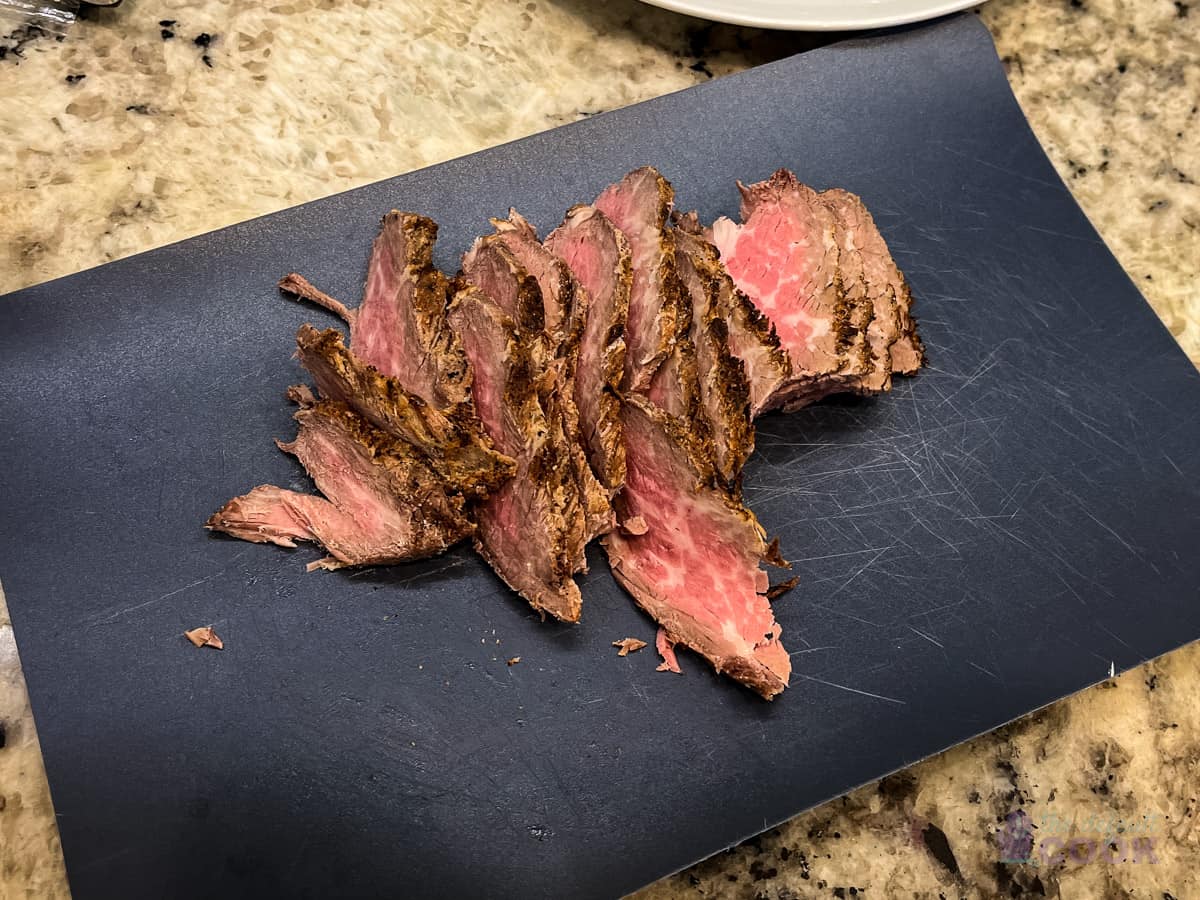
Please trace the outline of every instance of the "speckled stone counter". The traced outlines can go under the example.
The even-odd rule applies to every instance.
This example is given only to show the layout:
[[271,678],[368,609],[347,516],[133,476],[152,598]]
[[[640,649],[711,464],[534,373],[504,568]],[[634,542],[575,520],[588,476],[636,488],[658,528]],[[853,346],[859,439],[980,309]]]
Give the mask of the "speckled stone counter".
[[[697,83],[816,45],[822,38],[714,26],[621,0],[466,0],[462,2],[154,0],[131,2],[76,24],[64,40],[20,34],[0,41],[0,293]],[[1200,777],[1200,645],[1192,645],[855,792],[641,892],[641,898],[947,897],[1022,896],[1180,898],[1200,896],[1200,838],[1195,815]],[[1193,360],[1200,362],[1200,9],[1185,2],[995,0],[982,11],[1008,67],[1013,88],[1060,172],[1106,240]],[[0,898],[67,896],[55,824],[11,629],[0,599]]]

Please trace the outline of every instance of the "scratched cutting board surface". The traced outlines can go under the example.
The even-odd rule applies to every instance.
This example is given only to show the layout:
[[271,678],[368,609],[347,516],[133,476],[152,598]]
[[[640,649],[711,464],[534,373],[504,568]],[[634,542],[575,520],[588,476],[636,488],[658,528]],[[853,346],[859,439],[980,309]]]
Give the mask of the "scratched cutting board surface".
[[[1200,378],[1090,227],[1028,131],[981,24],[966,16],[899,33],[845,43],[0,298],[0,565],[37,720],[72,885],[77,897],[445,896],[614,897],[832,797],[1199,636]],[[543,624],[464,546],[429,562],[359,572],[304,574],[317,551],[255,546],[207,534],[199,525],[226,498],[265,481],[306,489],[304,474],[270,442],[294,433],[284,389],[302,376],[291,356],[296,327],[323,314],[278,297],[278,275],[299,268],[339,297],[357,298],[378,217],[393,206],[429,213],[442,224],[437,260],[449,270],[488,217],[515,205],[543,229],[630,168],[653,162],[705,219],[737,212],[734,179],[757,180],[784,164],[818,187],[840,185],[863,194],[911,281],[931,365],[878,400],[843,400],[759,422],[759,450],[745,473],[747,499],[803,580],[776,608],[795,666],[790,689],[769,704],[682,654],[684,677],[656,673],[652,650],[618,659],[611,641],[654,633],[593,552],[582,625]],[[180,632],[212,622],[226,642],[224,652],[192,649]]]

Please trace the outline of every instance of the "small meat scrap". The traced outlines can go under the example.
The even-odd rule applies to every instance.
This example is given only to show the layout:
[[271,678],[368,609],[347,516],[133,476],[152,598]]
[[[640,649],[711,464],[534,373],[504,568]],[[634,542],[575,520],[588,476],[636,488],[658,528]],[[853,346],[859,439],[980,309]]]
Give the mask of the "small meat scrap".
[[795,576],[773,586],[767,591],[765,595],[769,600],[773,601],[787,593],[793,589],[800,583],[800,576]]
[[184,634],[193,645],[199,648],[204,647],[210,647],[219,650],[223,649],[223,642],[210,625],[187,630]]
[[656,635],[656,649],[663,660],[655,671],[667,671],[677,674],[683,674],[679,666],[674,648],[675,644],[666,630],[660,626]]
[[618,656],[623,657],[629,654],[640,650],[647,646],[646,642],[636,638],[628,637],[617,641],[612,642],[612,646],[619,648]]
[[521,656],[514,656],[506,660],[506,665],[510,667],[517,665],[521,662]]
[[345,304],[316,287],[305,277],[297,273],[290,273],[278,281],[278,287],[283,291],[316,304],[332,312],[348,323],[352,323],[356,312],[349,308]]

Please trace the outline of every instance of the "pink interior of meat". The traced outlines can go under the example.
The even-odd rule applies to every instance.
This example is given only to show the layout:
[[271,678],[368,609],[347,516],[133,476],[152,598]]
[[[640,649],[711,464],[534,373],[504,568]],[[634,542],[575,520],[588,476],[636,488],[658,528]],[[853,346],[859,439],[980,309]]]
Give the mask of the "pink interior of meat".
[[619,261],[617,248],[611,242],[611,228],[598,224],[597,217],[559,228],[546,239],[550,249],[565,262],[591,298],[579,351],[576,375],[575,396],[585,437],[589,438],[597,423],[602,381],[602,360],[614,303],[615,269]]
[[734,282],[773,321],[782,346],[802,360],[814,341],[830,331],[828,317],[814,315],[808,304],[818,288],[813,281],[825,250],[810,215],[805,217],[793,204],[763,203],[756,207],[747,223],[741,226],[726,218],[717,219],[712,228],[713,239]]
[[555,267],[555,258],[537,240],[534,234],[511,232],[505,236],[505,244],[513,253],[517,260],[538,283],[542,293],[543,301],[545,330],[551,334],[557,334],[562,327],[566,312],[563,308],[558,281],[558,273]]
[[[294,451],[321,491],[350,521],[338,523],[352,528],[356,534],[374,534],[386,527],[387,511],[393,504],[384,500],[379,493],[388,486],[379,484],[379,476],[370,457],[358,444],[336,427],[321,424],[303,427],[294,445]],[[333,516],[327,516],[326,521],[333,526]]]
[[472,366],[472,392],[477,413],[485,431],[501,452],[514,455],[520,451],[519,445],[515,447],[504,429],[503,386],[499,373],[505,367],[500,355],[504,348],[495,348],[495,336],[483,333],[482,324],[474,314],[456,317],[456,327],[462,340],[465,353]]
[[413,285],[407,274],[401,252],[405,242],[403,237],[396,233],[401,228],[398,218],[388,217],[373,246],[363,302],[359,308],[351,330],[351,347],[358,356],[384,374],[397,378],[409,391],[432,403],[437,403],[436,371],[421,348],[419,336],[415,334],[411,309]]
[[464,270],[471,283],[477,286],[506,314],[515,320],[519,320],[518,309],[518,282],[513,276],[509,263],[511,259],[504,251],[490,245],[479,242],[467,255],[464,260]]
[[759,557],[752,551],[761,546],[753,526],[738,517],[717,498],[704,493],[684,492],[679,471],[673,471],[668,461],[673,454],[641,439],[644,431],[628,442],[626,496],[629,515],[641,515],[648,525],[645,535],[626,539],[636,551],[638,568],[660,596],[669,597],[671,606],[691,617],[717,639],[746,654],[777,629],[767,599],[759,593]]
[[[587,289],[595,302],[601,293],[611,293],[611,271],[606,271],[605,267],[606,263],[611,266],[613,260],[602,254],[588,237],[595,231],[581,227],[563,229],[554,233],[550,245],[556,255],[565,261],[578,281]],[[605,291],[607,285],[609,290]]]

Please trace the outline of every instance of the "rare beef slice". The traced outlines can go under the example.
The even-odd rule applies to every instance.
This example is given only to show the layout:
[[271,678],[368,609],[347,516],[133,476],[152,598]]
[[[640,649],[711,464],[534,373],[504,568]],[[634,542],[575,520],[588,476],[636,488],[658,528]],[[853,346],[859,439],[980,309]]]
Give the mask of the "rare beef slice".
[[625,478],[625,452],[621,430],[619,388],[623,377],[626,349],[624,334],[633,277],[630,250],[625,236],[594,206],[577,206],[569,210],[562,224],[546,237],[545,247],[566,264],[581,289],[587,292],[588,302],[584,311],[573,387],[581,435],[592,471],[611,497],[619,490]]
[[461,495],[448,494],[436,472],[405,443],[391,438],[341,402],[327,400],[316,401],[302,388],[292,395],[303,404],[295,416],[300,428],[293,442],[278,445],[298,458],[324,497],[262,485],[228,503],[208,520],[206,527],[249,541],[294,547],[297,540],[321,543],[330,556],[310,565],[309,569],[394,563],[435,555],[474,532]]
[[726,318],[731,286],[714,247],[700,235],[681,227],[676,234],[676,260],[680,276],[691,297],[693,313],[690,337],[695,349],[702,414],[706,417],[711,441],[705,448],[722,483],[732,490],[740,484],[741,471],[754,445],[754,431],[751,418],[751,392],[745,364],[730,350],[730,327]]
[[[476,506],[476,547],[499,576],[538,610],[565,621],[578,621],[581,610],[581,595],[572,577],[578,568],[587,522],[570,456],[570,447],[560,423],[547,416],[538,386],[548,373],[539,366],[540,331],[519,327],[516,321],[478,287],[466,283],[455,296],[448,313],[473,368],[473,396],[483,427],[499,449],[516,461],[516,474]],[[530,324],[535,314],[532,309],[520,309],[517,317]],[[532,295],[538,306],[536,317],[541,318],[540,297]]]
[[674,232],[669,225],[674,193],[671,184],[652,166],[637,169],[603,191],[594,203],[626,236],[631,250],[633,275],[626,329],[627,352],[622,390],[647,396],[654,404],[697,430],[707,427],[700,410],[700,397],[694,346],[691,339],[692,303],[676,269]]
[[679,421],[634,394],[622,407],[627,449],[627,484],[618,499],[620,519],[645,523],[638,535],[619,529],[603,538],[614,575],[644,610],[665,630],[660,646],[684,645],[703,656],[716,668],[770,699],[787,687],[791,661],[780,641],[781,629],[771,612],[766,572],[759,566],[771,551],[753,514],[715,484],[715,473]]

